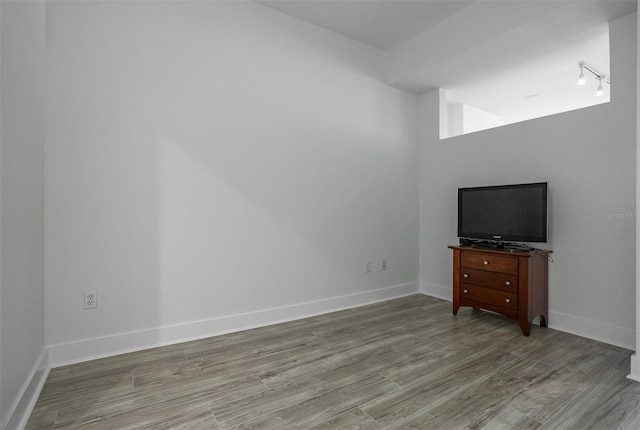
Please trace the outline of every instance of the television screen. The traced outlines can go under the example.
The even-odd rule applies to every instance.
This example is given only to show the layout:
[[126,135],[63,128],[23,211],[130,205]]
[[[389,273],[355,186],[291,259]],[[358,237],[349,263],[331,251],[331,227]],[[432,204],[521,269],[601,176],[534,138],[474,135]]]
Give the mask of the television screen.
[[458,236],[463,238],[505,241],[547,242],[547,201],[548,183],[538,183],[468,188],[458,188]]

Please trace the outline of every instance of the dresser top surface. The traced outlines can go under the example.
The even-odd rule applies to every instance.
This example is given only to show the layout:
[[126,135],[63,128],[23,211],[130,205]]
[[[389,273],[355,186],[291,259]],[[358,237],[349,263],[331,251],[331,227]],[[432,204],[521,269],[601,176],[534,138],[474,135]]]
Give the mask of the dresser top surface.
[[548,250],[536,249],[529,251],[524,250],[508,249],[500,249],[477,247],[469,246],[451,245],[447,247],[453,250],[469,251],[481,253],[486,253],[500,255],[525,256],[531,256],[537,254],[548,254],[553,251]]

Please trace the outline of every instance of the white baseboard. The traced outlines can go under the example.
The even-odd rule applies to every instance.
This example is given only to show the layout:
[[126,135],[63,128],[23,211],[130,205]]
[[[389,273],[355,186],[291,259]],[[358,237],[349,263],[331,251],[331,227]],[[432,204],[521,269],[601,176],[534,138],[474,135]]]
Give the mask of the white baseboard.
[[210,319],[117,334],[52,345],[49,346],[49,357],[51,368],[124,353],[184,342],[259,327],[280,323],[374,303],[418,293],[418,283],[416,282],[309,302]]
[[[577,335],[635,351],[635,330],[580,317],[552,311],[549,311],[547,322],[550,328]],[[419,291],[420,293],[452,302],[452,294],[451,287],[445,287],[435,284],[424,282],[420,282]],[[533,323],[538,323],[536,318]]]
[[630,374],[626,377],[628,378],[635,381],[640,382],[640,362],[638,359],[637,353],[634,353],[630,358]]
[[441,299],[448,301],[452,301],[452,287],[445,287],[435,284],[424,282],[420,282],[419,291],[422,294]]
[[549,311],[548,322],[549,327],[562,331],[628,349],[635,350],[635,330],[606,323],[584,318],[553,311]]
[[25,429],[26,425],[44,385],[50,371],[48,348],[45,347],[41,353],[37,361],[28,378],[25,382],[17,398],[9,411],[6,422],[3,422],[1,428],[5,430]]

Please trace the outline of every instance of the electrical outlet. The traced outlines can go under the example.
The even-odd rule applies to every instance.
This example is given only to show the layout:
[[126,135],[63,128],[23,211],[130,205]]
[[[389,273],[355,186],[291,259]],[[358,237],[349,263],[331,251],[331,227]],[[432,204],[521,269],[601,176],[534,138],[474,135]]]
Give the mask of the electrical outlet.
[[95,291],[87,291],[85,292],[84,293],[84,309],[90,309],[97,308],[97,292]]
[[383,259],[381,262],[381,271],[386,271],[387,269],[387,259]]
[[371,264],[370,262],[366,262],[365,264],[364,271],[366,273],[370,273],[371,271]]

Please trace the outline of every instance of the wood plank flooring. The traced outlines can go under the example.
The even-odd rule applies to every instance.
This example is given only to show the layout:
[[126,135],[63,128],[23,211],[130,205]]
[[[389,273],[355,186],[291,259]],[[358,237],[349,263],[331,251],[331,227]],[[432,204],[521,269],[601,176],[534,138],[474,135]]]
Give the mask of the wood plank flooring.
[[520,430],[577,429],[629,430],[640,428],[640,384],[626,379],[631,351],[550,329],[533,327],[530,337],[523,337],[517,324],[493,313],[462,308],[456,317],[451,314],[451,303],[419,295],[268,327],[52,369],[29,422],[27,429],[262,429],[312,430],[361,429],[516,429]]

